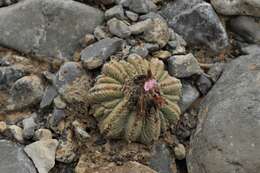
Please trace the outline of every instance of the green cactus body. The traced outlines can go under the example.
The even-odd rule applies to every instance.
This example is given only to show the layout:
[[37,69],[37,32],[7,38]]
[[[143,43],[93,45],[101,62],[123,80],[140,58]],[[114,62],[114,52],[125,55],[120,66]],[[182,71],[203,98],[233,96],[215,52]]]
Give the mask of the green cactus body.
[[167,130],[170,125],[176,123],[180,116],[181,112],[177,103],[179,101],[181,92],[181,84],[179,80],[169,75],[167,71],[165,71],[163,62],[157,59],[153,59],[149,61],[136,55],[130,55],[126,62],[125,60],[117,61],[113,60],[103,66],[102,73],[101,75],[97,77],[96,84],[89,91],[88,98],[94,109],[94,115],[99,122],[99,127],[102,134],[109,138],[116,139],[124,139],[130,142],[133,141],[137,141],[146,144],[148,144],[159,138],[161,132]]

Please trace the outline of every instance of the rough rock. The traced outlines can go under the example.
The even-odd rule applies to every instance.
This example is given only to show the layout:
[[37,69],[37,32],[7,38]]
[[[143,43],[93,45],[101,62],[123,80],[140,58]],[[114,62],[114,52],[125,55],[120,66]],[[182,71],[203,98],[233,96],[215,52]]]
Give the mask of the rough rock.
[[131,34],[131,32],[128,25],[124,22],[115,18],[112,19],[107,22],[107,23],[110,33],[111,33],[116,36],[122,38],[126,38],[130,36]]
[[109,9],[105,12],[105,16],[106,20],[108,20],[115,17],[115,18],[120,19],[124,19],[126,18],[124,14],[124,10],[122,6],[121,5],[117,5]]
[[150,160],[149,161],[149,166],[153,169],[157,171],[159,173],[172,173],[171,164],[172,166],[173,159],[171,155],[169,150],[165,144],[156,144],[153,146],[152,155],[152,156]]
[[251,54],[239,57],[227,65],[221,77],[202,103],[199,114],[199,124],[191,142],[191,149],[189,152],[187,161],[189,172],[196,173],[229,173],[233,172],[246,173],[258,173],[260,168],[260,155],[258,151],[260,150],[260,132],[260,119],[259,98],[260,92],[259,88],[260,84],[260,73],[257,67],[260,62],[260,52],[254,52],[251,49]]
[[134,21],[134,22],[138,20],[139,15],[131,11],[127,11],[125,12],[127,17],[132,21]]
[[7,129],[5,131],[5,136],[6,136],[10,138],[12,138],[19,142],[19,143],[23,143],[24,141],[23,135],[23,131],[22,128],[18,127],[20,126],[13,125],[7,126]]
[[182,112],[185,112],[192,104],[193,103],[199,98],[200,94],[198,90],[190,84],[186,82],[183,82],[182,85],[182,94],[181,99],[179,104]]
[[24,108],[28,106],[35,105],[40,102],[44,93],[44,88],[43,84],[41,80],[38,76],[32,75],[30,76],[26,76],[22,78],[21,78],[15,82],[10,91],[11,94],[11,98],[7,101],[9,102],[8,109],[11,110],[20,109]]
[[186,150],[183,144],[178,144],[174,147],[174,151],[176,159],[181,160],[185,159],[186,155]]
[[207,73],[210,77],[213,82],[216,82],[218,80],[222,73],[224,69],[225,64],[221,63],[216,63],[211,67],[210,67],[209,71]]
[[13,66],[9,66],[1,67],[0,65],[0,89],[4,89],[12,86],[13,83],[17,80],[26,75],[26,71],[21,67],[14,65]]
[[228,46],[228,37],[226,31],[217,15],[211,5],[203,1],[199,0],[176,0],[165,5],[161,11],[161,15],[168,21],[170,27],[174,28],[174,31],[181,35],[189,44],[200,45],[205,45],[213,51],[217,53]]
[[81,41],[81,43],[82,47],[86,47],[90,45],[91,44],[93,44],[96,40],[95,41],[95,36],[92,34],[86,34]]
[[157,7],[153,2],[152,0],[117,0],[119,4],[123,5],[125,7],[129,8],[131,11],[142,14],[145,13],[152,12],[150,11],[155,11]]
[[78,122],[80,121],[74,120],[72,124],[74,128],[74,132],[77,138],[80,142],[87,142],[85,141],[91,137],[87,131],[86,133],[86,126],[82,123]]
[[55,131],[60,122],[66,117],[66,115],[63,109],[60,109],[54,108],[53,112],[50,117],[49,120],[49,122],[48,122],[51,129],[53,129]]
[[55,163],[55,155],[56,149],[58,145],[58,141],[55,139],[48,139],[50,140],[38,141],[28,145],[24,148],[24,150],[30,158],[31,158],[39,173],[48,173],[50,169],[54,167]]
[[211,3],[218,13],[220,13],[226,15],[250,15],[260,17],[260,1],[258,0],[219,0],[211,0]]
[[92,33],[95,27],[103,22],[103,13],[95,8],[70,0],[61,1],[45,0],[24,0],[12,6],[0,9],[0,45],[18,50],[24,53],[34,54],[38,57],[69,58],[71,58],[74,52],[79,45],[79,40],[87,33]]
[[57,96],[54,100],[54,104],[56,108],[61,109],[65,109],[66,105],[66,104],[62,99],[60,96]]
[[35,119],[37,115],[36,114],[32,114],[32,116],[28,118],[24,119],[22,123],[23,123],[23,137],[26,139],[30,139],[32,138],[37,127],[37,124],[35,123]]
[[186,41],[181,37],[183,36],[181,36],[173,31],[174,30],[169,30],[171,31],[171,35],[170,40],[168,43],[169,50],[171,50],[172,54],[175,55],[181,54],[185,54],[186,50],[186,48],[185,48],[187,45]]
[[168,59],[172,54],[168,51],[161,50],[153,53],[153,57],[154,57],[164,60]]
[[24,152],[22,148],[9,141],[5,140],[0,140],[0,161],[1,159],[0,165],[0,169],[2,173],[37,173],[37,172],[32,162]]
[[131,33],[135,35],[140,34],[148,30],[152,27],[152,23],[153,24],[151,19],[147,19],[147,20],[140,21],[134,24],[129,27],[131,32]]
[[108,57],[121,50],[122,48],[123,40],[116,38],[107,38],[96,42],[96,43],[89,46],[83,50],[82,49],[81,56],[81,61],[83,62],[83,66],[88,69],[94,69],[101,66],[105,61]]
[[145,57],[149,54],[149,51],[143,46],[137,46],[133,47],[130,51],[130,53],[136,54],[144,58]]
[[206,95],[212,86],[212,82],[211,81],[205,74],[201,74],[199,78],[197,79],[196,84],[196,85],[198,89],[201,93],[202,95]]
[[[260,16],[259,18],[255,18],[246,16],[240,16],[230,20],[230,27],[232,31],[243,37],[244,39],[250,43],[253,43],[260,44]],[[259,5],[259,9],[260,11],[260,7]]]
[[4,132],[7,128],[7,126],[6,122],[2,121],[0,121],[0,134]]
[[41,109],[51,105],[51,103],[52,103],[54,99],[58,94],[57,90],[52,85],[48,85],[50,86],[47,86],[45,90],[41,101],[40,106]]
[[106,27],[102,26],[97,26],[94,31],[94,35],[97,40],[101,40],[106,38],[110,38],[111,36],[112,35],[108,32]]
[[182,78],[189,77],[195,74],[201,74],[202,72],[202,71],[198,63],[198,62],[194,56],[190,53],[191,54],[183,55],[177,55],[173,56],[168,59],[168,67],[169,73],[173,76],[180,78]]
[[35,133],[35,137],[34,135],[35,140],[45,140],[52,139],[52,132],[48,129],[38,129]]

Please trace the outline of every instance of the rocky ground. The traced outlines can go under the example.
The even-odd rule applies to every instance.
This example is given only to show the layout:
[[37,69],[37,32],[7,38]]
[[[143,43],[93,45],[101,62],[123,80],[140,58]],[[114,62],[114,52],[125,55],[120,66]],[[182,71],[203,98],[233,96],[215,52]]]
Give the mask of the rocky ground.
[[[232,1],[224,0],[76,0],[0,0],[0,172],[9,173],[119,173],[258,173],[260,169],[260,92],[260,1],[256,0]],[[104,65],[112,60],[125,60],[132,55],[145,59],[158,58],[163,62],[168,73],[182,81],[181,97],[178,102],[181,112],[180,119],[161,134],[159,139],[149,144],[108,138],[100,132],[100,122],[94,115],[93,108],[88,95]]]

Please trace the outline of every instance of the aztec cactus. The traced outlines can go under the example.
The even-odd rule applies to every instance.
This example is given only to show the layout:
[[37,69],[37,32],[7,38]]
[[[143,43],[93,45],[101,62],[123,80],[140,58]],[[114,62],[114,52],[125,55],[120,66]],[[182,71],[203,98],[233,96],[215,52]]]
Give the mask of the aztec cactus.
[[94,87],[89,90],[88,98],[94,109],[94,115],[99,122],[99,127],[102,134],[109,138],[117,139],[122,138],[128,141],[138,141],[147,144],[159,138],[161,131],[166,131],[170,124],[176,123],[181,113],[177,103],[179,101],[181,90],[181,84],[179,80],[169,75],[167,71],[165,71],[163,62],[157,59],[152,59],[149,61],[136,55],[130,55],[127,60],[119,60],[121,61],[112,60],[104,65],[102,70],[102,74],[97,77]]

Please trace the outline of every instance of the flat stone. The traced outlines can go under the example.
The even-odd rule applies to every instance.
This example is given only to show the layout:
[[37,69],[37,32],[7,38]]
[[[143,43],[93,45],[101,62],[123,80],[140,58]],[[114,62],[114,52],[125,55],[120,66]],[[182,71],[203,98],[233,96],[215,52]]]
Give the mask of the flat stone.
[[81,56],[81,61],[83,62],[83,66],[88,69],[91,70],[99,67],[102,66],[102,65],[108,57],[114,54],[122,49],[123,40],[116,38],[107,38],[96,42],[96,43],[89,46],[83,50],[82,49]]
[[45,90],[40,104],[40,108],[42,109],[48,106],[50,106],[54,99],[58,94],[58,93],[54,86],[50,85],[48,86],[47,86]]
[[131,32],[131,34],[138,35],[136,34],[141,34],[148,30],[152,27],[152,21],[151,19],[147,19],[147,20],[140,21],[134,24],[129,27]]
[[[211,67],[210,67],[209,71],[207,73],[210,77],[213,82],[216,82],[218,80],[222,73],[224,69],[225,65],[226,64],[220,63],[216,63]],[[260,46],[259,49],[260,51]]]
[[58,1],[50,0],[24,0],[12,6],[1,8],[0,13],[0,45],[15,49],[21,52],[34,55],[37,57],[44,58],[48,57],[66,59],[71,59],[76,49],[79,45],[79,40],[87,33],[92,33],[95,27],[103,22],[103,13],[97,9],[71,0]]
[[30,158],[31,158],[39,173],[47,173],[49,172],[51,168],[53,168],[55,164],[55,155],[56,149],[58,145],[58,141],[55,139],[48,139],[50,140],[38,141],[28,145],[24,148],[24,150]]
[[214,7],[218,13],[226,15],[250,15],[260,17],[260,1],[258,0],[231,0],[233,1],[227,0],[211,0],[211,3]]
[[37,173],[33,163],[32,162],[28,157],[23,150],[23,148],[9,141],[5,140],[0,140],[0,161],[1,159],[0,165],[0,169],[2,173]]
[[107,22],[107,23],[110,33],[121,38],[126,38],[130,36],[131,34],[131,32],[128,25],[124,22],[115,18],[112,19]]
[[178,55],[172,56],[172,57],[168,59],[168,69],[170,74],[176,77],[181,78],[189,77],[195,74],[201,74],[202,72],[202,71],[198,63],[198,62],[194,56],[190,53],[191,54],[183,55]]
[[218,53],[222,50],[228,46],[228,37],[226,32],[219,18],[210,4],[200,0],[176,0],[166,4],[161,11],[161,15],[167,20],[170,27],[174,29],[174,31],[181,35],[189,44],[195,45],[199,45],[199,46],[203,45],[207,47],[216,53]]
[[127,17],[132,21],[134,21],[134,22],[138,20],[139,15],[131,11],[126,10],[128,11],[125,12]]
[[[246,16],[240,16],[230,20],[230,26],[231,30],[239,35],[244,38],[247,42],[255,44],[260,44],[260,16],[259,18],[255,18]],[[260,11],[260,8],[259,9]]]
[[38,129],[35,133],[34,139],[37,140],[45,140],[52,139],[52,132],[48,129]]
[[118,5],[114,6],[106,11],[105,13],[105,17],[107,21],[108,20],[115,17],[115,18],[120,19],[124,19],[126,18],[124,14],[124,10],[122,6],[121,5]]
[[233,172],[246,173],[259,173],[260,155],[258,151],[260,151],[260,123],[259,125],[260,119],[259,98],[260,92],[259,88],[260,76],[259,68],[255,68],[260,62],[260,53],[253,50],[251,50],[251,54],[238,57],[225,67],[225,70],[220,78],[202,102],[199,113],[199,123],[191,141],[191,147],[187,157],[188,171],[194,173],[229,173]]
[[42,82],[40,78],[38,76],[32,75],[30,76],[26,76],[16,81],[12,87],[10,91],[11,95],[10,99],[7,101],[9,102],[8,109],[11,110],[20,109],[33,105],[35,105],[41,101],[44,91],[44,87]]

